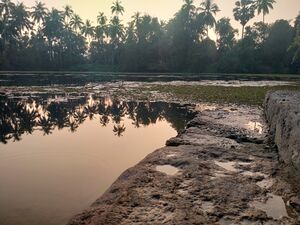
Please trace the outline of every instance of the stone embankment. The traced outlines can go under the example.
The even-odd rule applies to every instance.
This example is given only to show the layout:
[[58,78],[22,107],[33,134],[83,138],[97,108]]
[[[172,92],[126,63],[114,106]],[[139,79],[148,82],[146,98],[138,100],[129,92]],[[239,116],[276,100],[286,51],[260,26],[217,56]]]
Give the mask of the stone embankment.
[[278,149],[280,159],[288,166],[292,169],[298,170],[300,175],[300,92],[283,91],[269,92],[265,101],[265,110],[266,118],[270,128],[270,133]]
[[174,225],[189,225],[193,224],[214,225],[225,225],[229,224],[240,225],[296,225],[300,224],[299,216],[300,212],[300,206],[298,197],[292,186],[282,178],[277,152],[272,148],[272,143],[267,141],[266,126],[260,109],[248,107],[234,107],[206,106],[198,107],[199,113],[178,136],[167,141],[167,146],[157,150],[148,156],[138,164],[124,172],[110,188],[88,209],[72,218],[69,225],[133,225],[157,225],[161,224]]

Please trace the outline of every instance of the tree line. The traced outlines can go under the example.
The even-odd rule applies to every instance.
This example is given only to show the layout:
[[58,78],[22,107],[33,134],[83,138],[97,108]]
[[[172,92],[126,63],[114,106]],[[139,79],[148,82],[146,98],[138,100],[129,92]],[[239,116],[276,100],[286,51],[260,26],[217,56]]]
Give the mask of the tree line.
[[[233,16],[241,25],[241,39],[237,38],[238,30],[233,27],[229,18],[224,17],[217,21],[216,16],[220,11],[218,5],[212,0],[204,0],[197,7],[192,0],[184,0],[182,7],[168,22],[160,20],[147,14],[135,13],[127,24],[123,24],[122,17],[125,9],[119,0],[112,2],[110,19],[100,11],[97,17],[97,23],[94,27],[90,20],[83,21],[68,4],[61,10],[53,8],[48,10],[43,2],[38,2],[31,8],[26,7],[23,2],[15,4],[9,0],[0,0],[0,70],[108,70],[134,72],[210,72],[233,73],[300,73],[300,13],[292,24],[286,20],[278,20],[271,24],[265,23],[265,17],[275,4],[275,0],[237,0],[233,12]],[[257,15],[262,15],[262,21],[249,26],[249,22]],[[215,42],[210,36],[213,31],[217,38]]]

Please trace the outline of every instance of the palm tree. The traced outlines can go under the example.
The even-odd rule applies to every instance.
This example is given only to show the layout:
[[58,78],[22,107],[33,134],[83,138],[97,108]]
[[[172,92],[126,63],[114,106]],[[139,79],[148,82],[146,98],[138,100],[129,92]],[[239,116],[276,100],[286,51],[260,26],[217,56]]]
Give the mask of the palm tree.
[[184,5],[182,7],[183,10],[188,10],[189,11],[195,9],[195,6],[193,4],[193,0],[182,0],[184,1]]
[[213,4],[213,0],[205,0],[199,5],[201,6],[197,9],[201,11],[202,12],[198,15],[203,19],[204,26],[205,24],[207,35],[207,39],[208,37],[208,32],[210,27],[212,28],[215,26],[216,22],[216,21],[214,16],[220,11],[218,6],[214,3]]
[[71,18],[72,18],[74,12],[71,6],[67,5],[64,7],[64,10],[63,15],[67,26],[69,25],[70,19]]
[[141,13],[139,12],[135,12],[133,16],[132,17],[133,21],[135,26],[139,26],[137,25],[140,24],[141,20],[142,16],[141,18]]
[[48,40],[49,50],[50,61],[52,61],[54,56],[53,45],[54,40],[58,40],[62,37],[61,36],[63,29],[63,17],[61,12],[56,9],[53,8],[49,14],[45,17],[45,21],[43,31]]
[[0,3],[0,16],[3,16],[3,21],[6,21],[8,17],[8,16],[13,8],[14,8],[15,4],[9,0],[2,0]]
[[97,22],[98,24],[95,29],[95,35],[98,41],[99,42],[103,43],[104,35],[106,34],[107,30],[106,24],[107,20],[107,18],[104,14],[103,12],[99,12],[98,16],[97,17]]
[[115,16],[111,19],[110,24],[108,31],[108,32],[111,39],[110,45],[111,43],[111,62],[113,66],[115,64],[115,60],[116,52],[119,47],[123,37],[124,31],[123,26],[121,23],[120,19],[116,16]]
[[76,31],[80,30],[82,27],[84,23],[83,24],[82,20],[79,15],[75,14],[71,19],[69,24],[72,29]]
[[124,9],[124,7],[122,6],[120,1],[118,0],[116,0],[111,7],[111,10],[112,14],[116,14],[117,17],[119,14],[123,15]]
[[140,28],[142,27],[140,27],[142,19],[141,14],[140,12],[136,12],[132,17],[133,21],[132,19],[131,25],[130,23],[128,27],[129,35],[131,31],[132,33],[130,39],[133,40],[134,35],[135,37],[134,33],[136,33],[137,39],[137,41],[140,41],[141,37],[140,32]]
[[39,22],[44,22],[45,20],[45,18],[47,14],[47,8],[46,8],[44,3],[36,1],[36,3],[34,7],[32,7],[33,11],[32,10],[31,15],[33,19],[33,21],[38,23],[39,24],[41,23]]
[[120,19],[116,16],[112,18],[109,31],[110,35],[111,38],[113,43],[117,44],[121,41],[120,40],[123,36],[123,24],[122,26]]
[[236,40],[235,39],[235,35],[238,31],[231,26],[229,18],[221,18],[216,24],[216,32],[218,35],[217,43],[218,43],[219,50],[223,51],[228,49],[232,49]]
[[86,20],[86,21],[82,28],[82,33],[85,37],[89,38],[88,39],[89,44],[91,41],[91,39],[94,35],[94,29],[95,29],[92,25],[90,20]]
[[99,12],[97,18],[97,23],[101,26],[105,26],[107,21],[107,17],[105,16],[103,12]]
[[255,15],[255,7],[256,9],[255,2],[252,0],[240,0],[235,3],[236,7],[233,9],[234,15],[235,20],[239,21],[242,26],[242,40],[244,37],[244,32],[245,26]]
[[26,7],[23,3],[19,3],[13,8],[12,13],[12,23],[13,25],[17,30],[20,36],[24,29],[30,30],[32,27],[32,23],[30,20],[30,12],[26,10],[28,9]]
[[183,12],[187,12],[189,14],[195,10],[196,8],[193,3],[194,3],[193,0],[183,0],[184,2],[184,4],[181,9]]
[[263,17],[263,23],[265,23],[265,15],[268,14],[269,14],[270,9],[273,9],[273,4],[277,2],[274,0],[257,0],[256,4],[258,12],[258,14],[261,14],[262,11]]

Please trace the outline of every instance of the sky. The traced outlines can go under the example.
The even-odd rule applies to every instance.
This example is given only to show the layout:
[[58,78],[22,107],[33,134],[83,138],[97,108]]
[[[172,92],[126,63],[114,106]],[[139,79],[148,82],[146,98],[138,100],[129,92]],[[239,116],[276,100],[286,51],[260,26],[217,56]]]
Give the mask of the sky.
[[[183,3],[183,0],[120,0],[125,8],[125,12],[122,18],[124,22],[128,22],[133,14],[138,11],[143,13],[147,13],[160,19],[167,20],[171,18],[179,10]],[[48,8],[55,7],[60,8],[67,4],[71,6],[77,14],[79,14],[84,20],[89,19],[96,25],[96,18],[99,11],[104,12],[109,18],[111,14],[110,10],[113,0],[39,0],[46,4]],[[278,19],[282,19],[293,20],[297,16],[300,11],[300,0],[277,0],[277,4],[274,4],[274,8],[266,18],[266,22],[272,23]],[[238,22],[234,20],[232,10],[234,8],[236,0],[214,0],[221,10],[217,15],[217,19],[224,17],[229,17],[234,27],[240,29],[240,26]],[[260,15],[251,20],[250,24],[262,20],[262,15]],[[28,6],[34,5],[35,0],[22,0]],[[200,4],[201,0],[194,0],[194,4],[197,6]]]

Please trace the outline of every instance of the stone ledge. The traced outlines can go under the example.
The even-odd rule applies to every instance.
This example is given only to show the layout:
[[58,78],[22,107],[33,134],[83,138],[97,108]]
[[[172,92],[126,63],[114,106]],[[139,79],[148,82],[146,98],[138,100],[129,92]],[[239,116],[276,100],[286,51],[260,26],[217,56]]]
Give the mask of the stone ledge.
[[284,91],[277,91],[273,92],[269,92],[267,95],[264,103],[266,119],[270,129],[270,134],[275,144],[277,145],[280,159],[282,161],[292,169],[295,169],[300,172],[300,92]]

